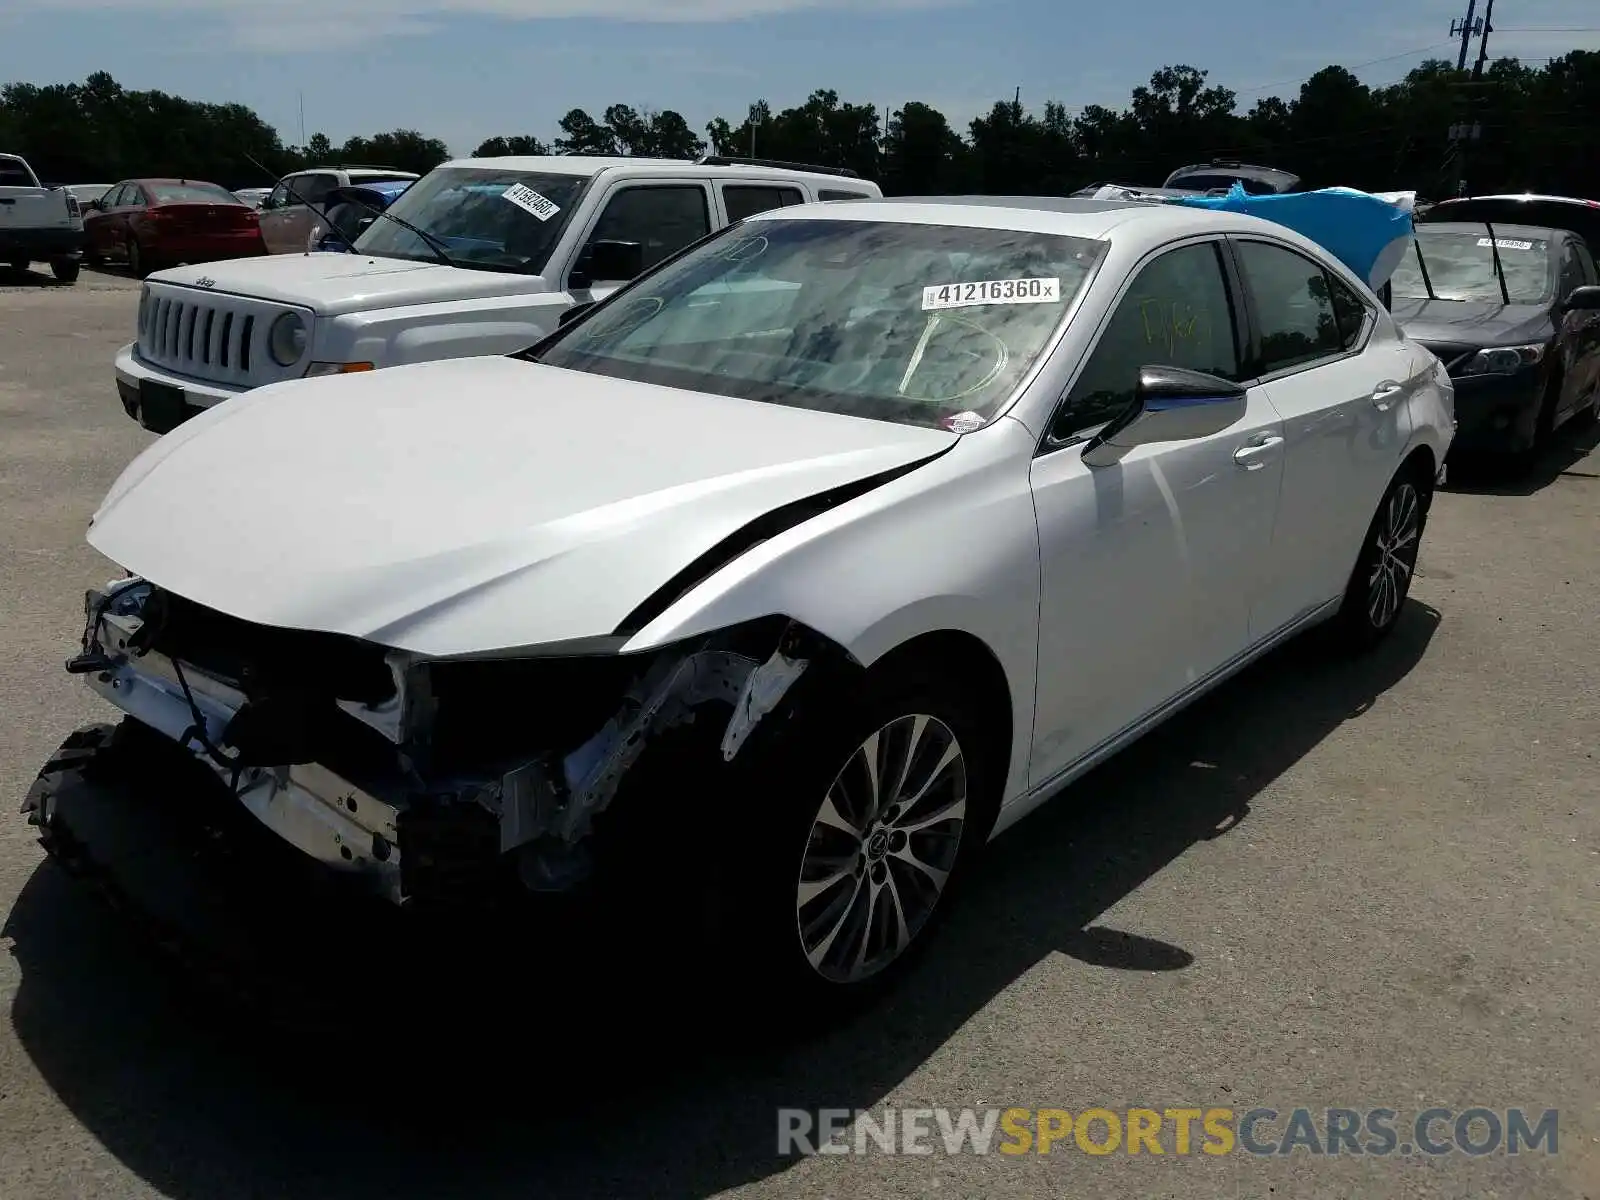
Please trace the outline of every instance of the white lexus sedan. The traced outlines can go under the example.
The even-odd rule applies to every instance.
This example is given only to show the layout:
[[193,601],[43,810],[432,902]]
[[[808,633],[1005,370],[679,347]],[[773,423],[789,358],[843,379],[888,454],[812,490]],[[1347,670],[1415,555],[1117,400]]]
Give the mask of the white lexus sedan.
[[119,728],[79,732],[39,779],[27,807],[47,835],[71,823],[58,775],[86,756],[146,776],[209,763],[220,803],[240,805],[309,858],[420,908],[615,883],[663,914],[705,886],[725,897],[722,960],[736,971],[770,970],[799,994],[855,995],[889,976],[925,938],[950,886],[988,839],[1252,659],[1323,621],[1352,649],[1383,639],[1401,615],[1452,424],[1452,387],[1435,356],[1405,338],[1362,280],[1311,240],[1257,218],[1145,201],[994,199],[833,203],[771,210],[693,245],[519,356],[448,361],[261,388],[212,409],[153,444],[125,470],[92,520],[88,541],[128,573],[88,598],[83,652],[67,666],[126,715]]

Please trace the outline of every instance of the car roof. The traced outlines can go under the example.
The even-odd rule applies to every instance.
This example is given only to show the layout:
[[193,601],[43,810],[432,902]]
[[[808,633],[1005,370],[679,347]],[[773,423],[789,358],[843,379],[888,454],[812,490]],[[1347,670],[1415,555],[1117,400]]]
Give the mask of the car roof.
[[456,159],[440,165],[449,168],[494,168],[534,173],[592,176],[604,170],[625,168],[631,172],[646,175],[694,174],[709,173],[730,178],[804,177],[836,189],[872,188],[870,181],[853,176],[843,176],[788,167],[744,164],[704,164],[691,160],[625,156],[585,156],[549,155],[545,156],[508,156]]
[[121,183],[132,183],[142,185],[200,185],[221,188],[221,186],[209,180],[190,177],[137,177],[124,180]]
[[1533,201],[1569,204],[1593,208],[1600,208],[1600,201],[1581,198],[1530,193],[1518,194],[1494,194],[1478,196],[1456,197],[1436,202],[1436,206],[1459,205],[1469,204],[1478,200],[1513,201]]
[[1151,200],[1097,200],[1088,198],[1044,197],[949,196],[945,197],[903,197],[822,203],[768,210],[750,217],[746,221],[796,219],[871,220],[1005,229],[1103,240],[1114,230],[1136,228],[1152,241],[1193,233],[1247,233],[1271,235],[1296,244],[1308,241],[1283,226],[1249,215]]

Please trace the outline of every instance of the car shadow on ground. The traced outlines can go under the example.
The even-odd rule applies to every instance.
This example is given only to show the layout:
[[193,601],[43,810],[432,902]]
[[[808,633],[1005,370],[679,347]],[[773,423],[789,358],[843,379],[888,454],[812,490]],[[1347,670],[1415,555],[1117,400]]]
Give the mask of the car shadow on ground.
[[[23,976],[11,1017],[24,1048],[69,1111],[121,1162],[168,1197],[191,1200],[238,1194],[367,1197],[704,1196],[780,1173],[794,1161],[777,1157],[777,1107],[873,1108],[963,1025],[1049,954],[1064,953],[1096,969],[1181,970],[1194,961],[1187,950],[1096,925],[1098,917],[1193,846],[1249,820],[1251,801],[1341,725],[1360,718],[1422,658],[1442,618],[1413,599],[1390,640],[1365,657],[1332,656],[1313,634],[1281,649],[1096,771],[991,847],[940,935],[899,986],[854,1016],[810,1033],[778,1030],[751,1042],[728,1039],[725,1014],[762,1024],[737,995],[701,996],[690,1009],[672,998],[695,964],[643,980],[616,973],[627,947],[591,945],[589,962],[553,967],[535,945],[507,948],[535,976],[532,1002],[488,994],[468,1005],[477,1037],[463,1041],[426,1004],[402,1017],[410,1036],[382,1033],[356,1001],[343,1035],[329,1040],[263,1033],[153,967],[151,953],[52,863],[36,870],[5,925]],[[403,962],[373,961],[395,996],[442,968],[422,945]],[[666,910],[639,915],[641,939],[670,939]],[[425,1068],[415,1050],[434,1048]]]
[[73,284],[56,280],[47,264],[32,264],[27,270],[17,271],[8,264],[0,264],[0,287],[13,287],[34,286],[44,288],[69,287]]
[[1452,457],[1444,490],[1462,494],[1528,497],[1536,494],[1562,478],[1600,479],[1600,455],[1593,454],[1600,445],[1600,421],[1581,422],[1568,420],[1553,436],[1549,448],[1528,470],[1522,471],[1487,460],[1458,462]]

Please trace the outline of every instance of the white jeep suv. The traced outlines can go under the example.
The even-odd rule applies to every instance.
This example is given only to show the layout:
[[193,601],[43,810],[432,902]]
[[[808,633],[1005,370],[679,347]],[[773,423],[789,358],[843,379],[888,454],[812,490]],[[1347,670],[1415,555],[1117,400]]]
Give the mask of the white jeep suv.
[[760,211],[809,202],[881,197],[880,188],[850,173],[760,160],[705,157],[697,161],[563,156],[464,159],[443,164],[409,187],[384,214],[372,217],[349,253],[302,253],[170,269],[150,276],[140,298],[137,339],[117,353],[114,370],[124,410],[158,434],[244,390],[296,378],[363,371],[429,360],[514,353],[553,332],[563,312],[602,299],[637,274],[714,231]]

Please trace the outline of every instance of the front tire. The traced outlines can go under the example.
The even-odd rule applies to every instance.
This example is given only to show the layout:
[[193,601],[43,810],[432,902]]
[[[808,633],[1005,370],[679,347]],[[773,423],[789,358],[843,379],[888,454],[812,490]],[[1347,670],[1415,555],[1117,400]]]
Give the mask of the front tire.
[[51,264],[52,274],[58,282],[69,285],[76,282],[80,273],[80,263],[76,260],[53,260]]
[[900,975],[924,947],[992,826],[1004,766],[981,717],[949,676],[914,667],[894,667],[868,675],[860,691],[786,740],[787,748],[771,747],[753,766],[766,794],[747,794],[761,851],[733,883],[723,907],[750,920],[744,934],[770,972],[776,995],[817,1009],[862,1000]]
[[1335,622],[1338,639],[1345,649],[1358,651],[1372,648],[1388,636],[1398,622],[1409,594],[1432,497],[1432,483],[1424,468],[1409,464],[1390,484],[1370,524]]

